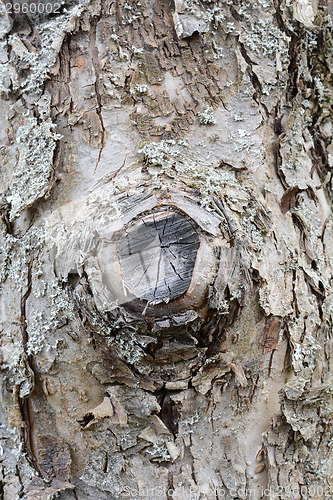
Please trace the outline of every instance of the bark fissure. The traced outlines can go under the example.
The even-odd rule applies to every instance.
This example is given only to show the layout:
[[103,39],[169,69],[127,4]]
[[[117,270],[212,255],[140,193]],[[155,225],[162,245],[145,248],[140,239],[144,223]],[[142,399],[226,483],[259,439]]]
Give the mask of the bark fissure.
[[98,116],[100,125],[100,146],[98,156],[95,167],[94,172],[95,173],[101,160],[102,155],[105,144],[105,127],[103,122],[102,109],[102,93],[100,90],[100,72],[101,72],[99,60],[98,50],[96,40],[96,26],[98,21],[96,19],[91,26],[90,34],[91,50],[92,59],[91,59],[94,70],[94,74],[95,80],[94,87],[96,99],[97,101],[96,112]]
[[25,451],[32,465],[39,474],[41,473],[38,462],[35,438],[35,433],[34,414],[31,405],[30,396],[36,382],[37,375],[34,368],[33,357],[27,353],[27,346],[29,338],[27,328],[27,315],[26,306],[32,290],[32,274],[33,260],[28,262],[27,271],[27,281],[26,290],[21,299],[21,324],[22,342],[26,358],[25,359],[25,363],[27,363],[28,376],[32,377],[31,386],[28,393],[24,398],[20,397],[20,390],[18,386],[17,391],[17,402],[21,409],[24,426],[22,431],[23,435],[22,440]]

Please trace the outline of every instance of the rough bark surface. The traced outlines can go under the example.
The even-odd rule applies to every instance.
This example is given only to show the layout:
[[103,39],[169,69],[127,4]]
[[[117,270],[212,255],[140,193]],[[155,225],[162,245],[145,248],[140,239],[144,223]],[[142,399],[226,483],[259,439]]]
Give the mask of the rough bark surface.
[[332,213],[332,5],[318,0],[282,0],[222,1],[190,0],[88,1],[66,2],[49,14],[9,13],[0,5],[1,175],[1,320],[0,497],[4,499],[190,499],[307,499],[332,497],[332,316],[333,224]]

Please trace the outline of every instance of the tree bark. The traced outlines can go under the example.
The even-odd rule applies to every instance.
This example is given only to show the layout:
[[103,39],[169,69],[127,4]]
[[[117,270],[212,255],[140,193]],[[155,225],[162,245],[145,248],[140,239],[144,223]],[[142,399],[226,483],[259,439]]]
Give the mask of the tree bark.
[[134,0],[24,3],[20,1],[1,7],[0,27],[1,147],[1,424],[0,499],[74,499],[307,499],[332,498],[332,262],[333,248],[332,191],[332,5],[319,0],[265,1]]

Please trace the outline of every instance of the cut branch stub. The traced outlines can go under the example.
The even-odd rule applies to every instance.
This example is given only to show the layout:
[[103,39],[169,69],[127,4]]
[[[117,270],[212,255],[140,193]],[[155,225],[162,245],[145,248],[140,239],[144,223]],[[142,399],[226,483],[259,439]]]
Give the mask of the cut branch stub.
[[135,222],[128,228],[118,244],[119,259],[121,268],[122,280],[124,289],[138,298],[152,304],[166,303],[179,297],[187,291],[190,285],[198,249],[200,245],[199,237],[192,222],[185,215],[172,211],[162,211],[147,216]]
[[[233,262],[238,254],[233,245],[221,232],[222,216],[201,206],[197,199],[171,189],[167,199],[145,191],[126,196],[122,194],[113,197],[109,205],[98,202],[87,203],[81,213],[81,217],[68,232],[72,234],[70,241],[59,239],[55,265],[58,275],[68,277],[74,270],[80,276],[85,272],[96,309],[113,317],[120,314],[134,322],[145,322],[154,328],[161,328],[161,318],[169,318],[163,324],[184,324],[188,319],[206,315],[209,309],[219,308],[224,299],[225,290],[235,267]],[[214,287],[217,271],[219,276],[219,293]],[[212,300],[212,289],[217,300]],[[103,199],[109,199],[104,194]]]
[[[92,287],[97,307],[102,311],[109,311],[117,307],[124,307],[127,311],[151,320],[202,308],[207,298],[208,288],[216,272],[215,246],[221,244],[218,225],[220,221],[211,214],[189,200],[174,196],[165,205],[152,197],[136,205],[131,204],[130,213],[122,206],[118,219],[102,228],[98,231],[97,248],[91,252],[85,263],[85,269]],[[209,224],[207,229],[202,227],[205,223]]]

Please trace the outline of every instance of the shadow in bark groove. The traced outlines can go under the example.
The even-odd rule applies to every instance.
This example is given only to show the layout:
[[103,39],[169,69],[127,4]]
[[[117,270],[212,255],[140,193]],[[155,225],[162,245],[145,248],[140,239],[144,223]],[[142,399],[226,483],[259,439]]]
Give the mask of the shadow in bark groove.
[[[166,426],[170,431],[176,439],[178,432],[178,422],[180,415],[178,411],[175,403],[170,397],[170,391],[164,390],[156,394],[158,403],[161,407],[161,411],[158,415]],[[175,393],[173,390],[173,394]]]

